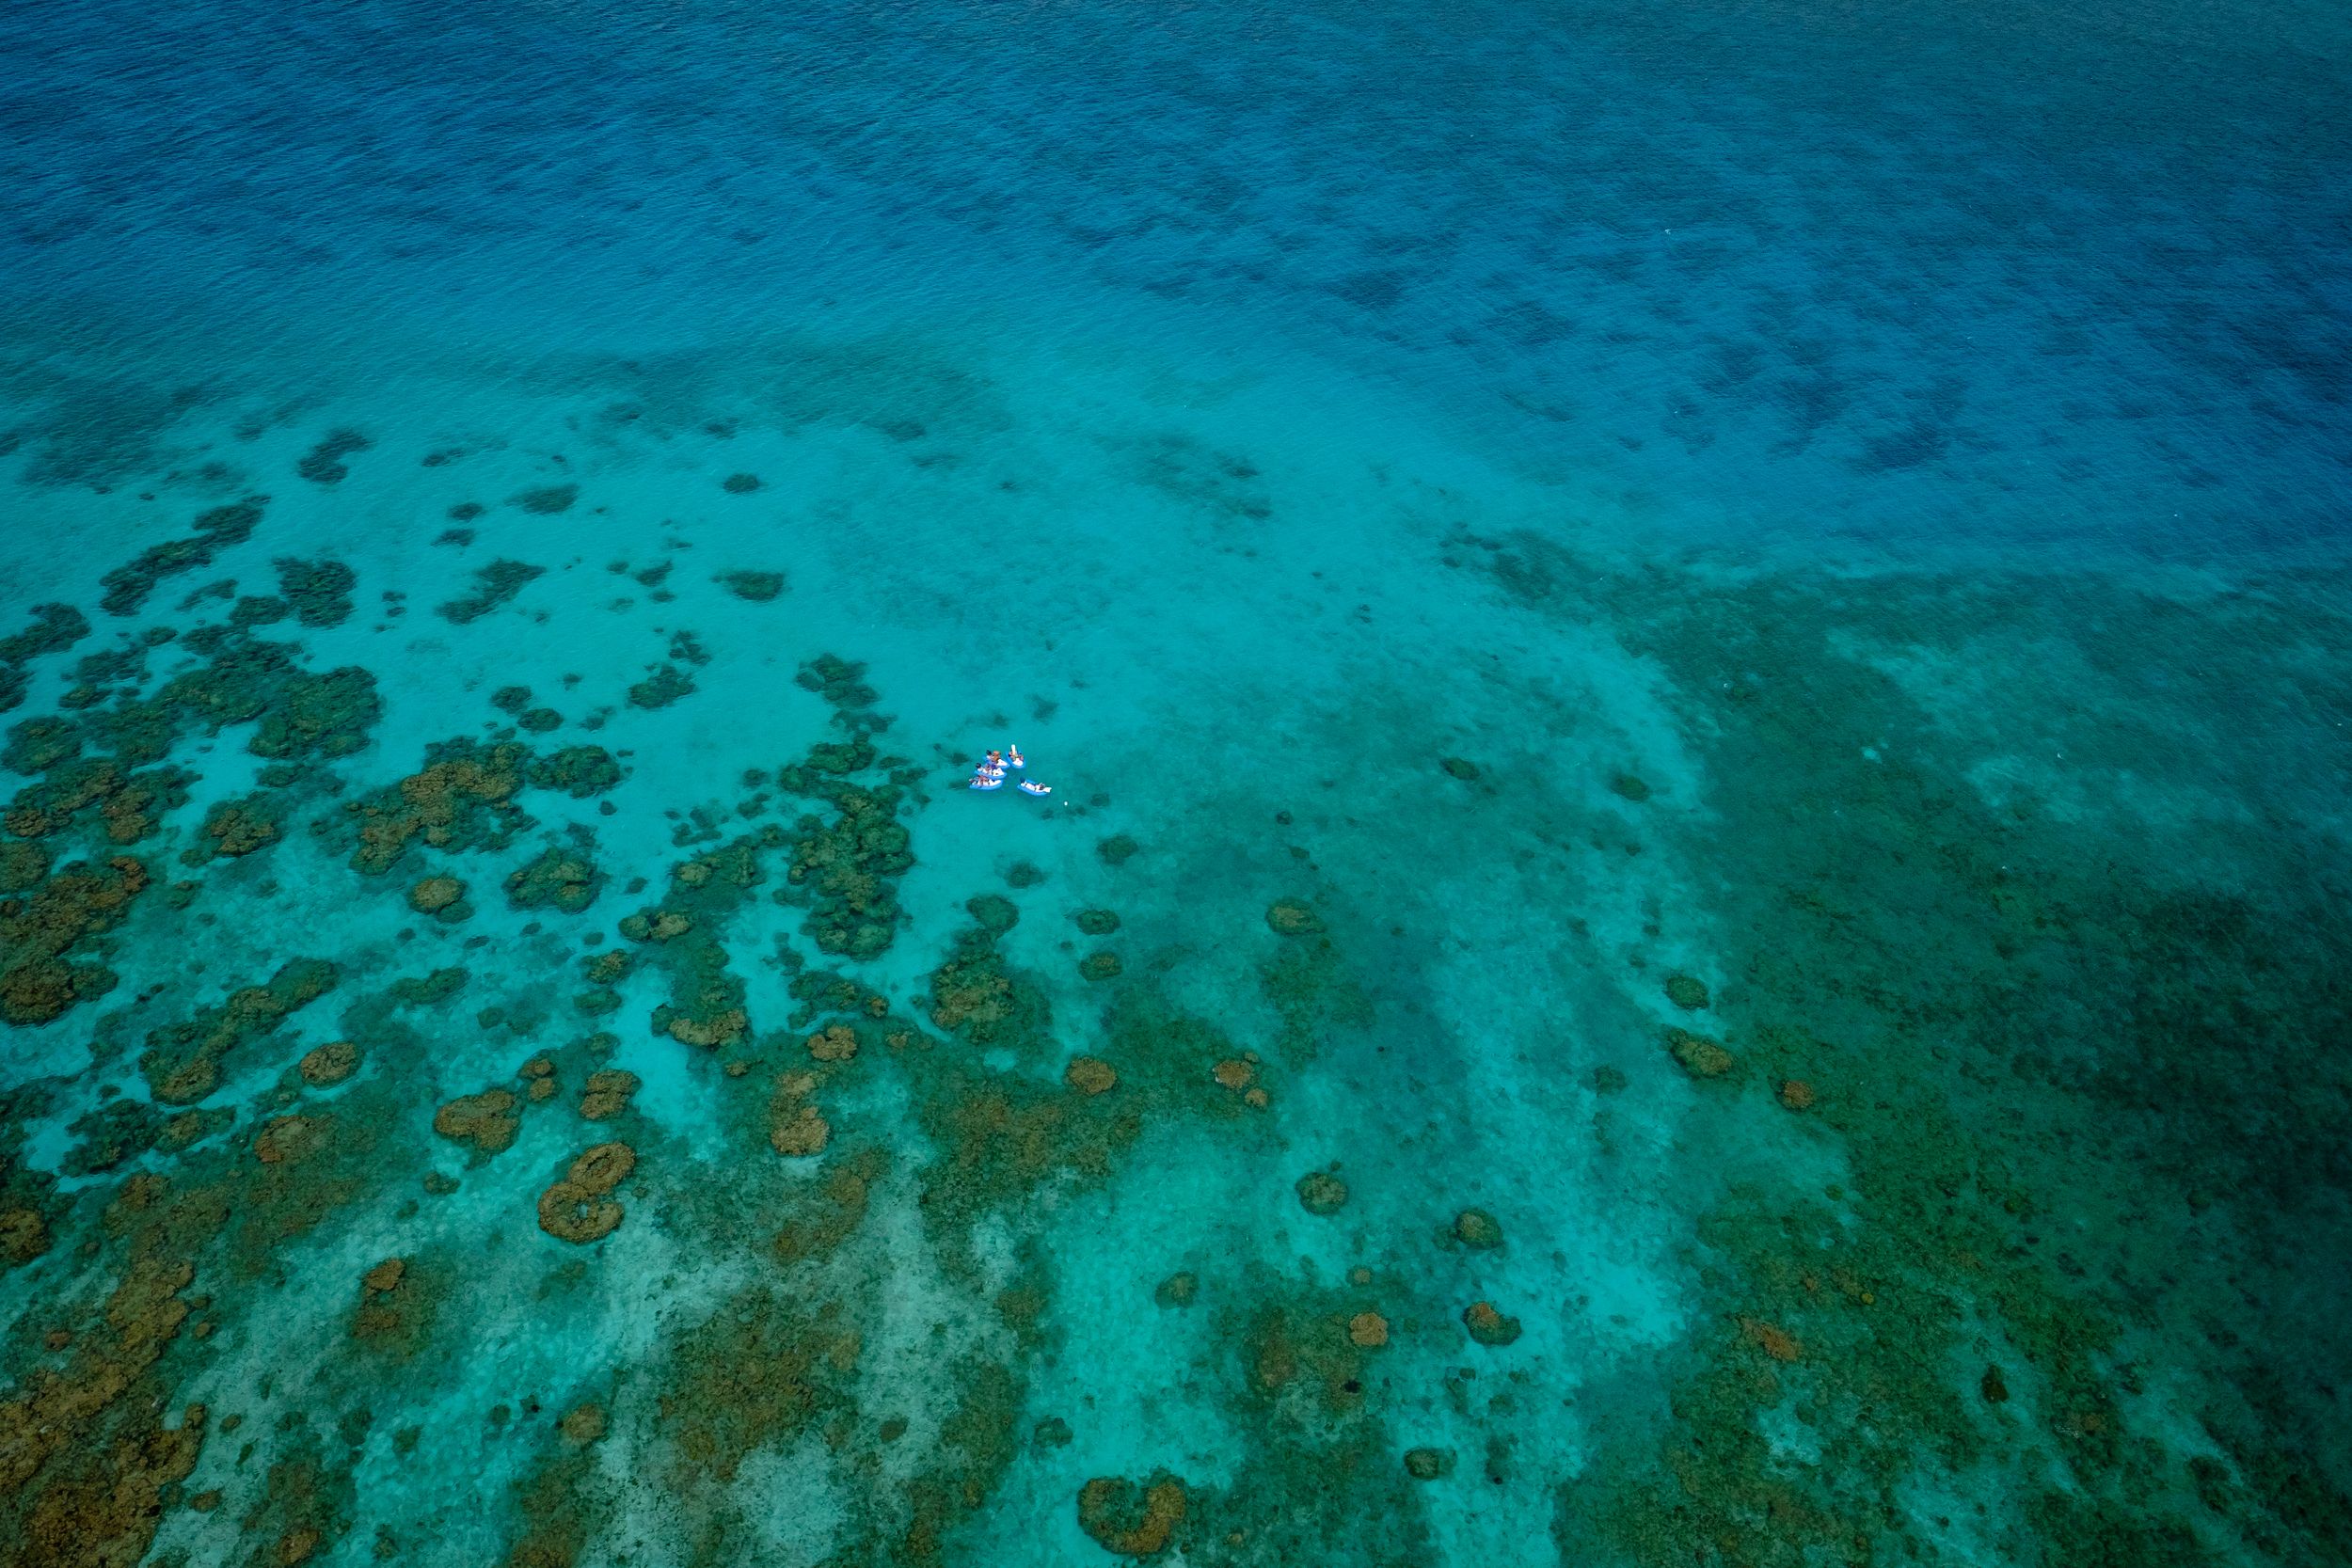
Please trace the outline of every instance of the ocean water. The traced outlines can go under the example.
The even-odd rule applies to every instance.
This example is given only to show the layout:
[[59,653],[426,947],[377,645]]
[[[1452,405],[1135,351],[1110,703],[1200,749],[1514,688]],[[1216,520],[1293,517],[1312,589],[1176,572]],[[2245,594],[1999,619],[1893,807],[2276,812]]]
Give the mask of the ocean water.
[[[2352,1560],[2351,863],[2351,28],[2311,4],[1930,7],[1876,0],[1424,7],[362,3],[295,7],[16,8],[0,36],[0,1560],[40,1564],[1240,1565],[2326,1564]],[[968,787],[984,754],[1017,744],[1044,796]]]

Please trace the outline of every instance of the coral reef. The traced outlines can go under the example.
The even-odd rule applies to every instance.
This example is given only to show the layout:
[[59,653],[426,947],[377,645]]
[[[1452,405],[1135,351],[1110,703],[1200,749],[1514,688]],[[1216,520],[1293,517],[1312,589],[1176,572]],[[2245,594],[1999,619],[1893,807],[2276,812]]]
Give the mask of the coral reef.
[[492,1088],[476,1095],[460,1097],[442,1105],[437,1112],[433,1123],[436,1132],[453,1141],[474,1145],[473,1164],[511,1147],[520,1124],[513,1114],[517,1103],[515,1095],[503,1089]]
[[567,747],[530,765],[529,779],[534,787],[564,790],[575,799],[586,799],[612,787],[622,779],[622,770],[616,759],[603,748],[595,746]]
[[1665,984],[1666,994],[1673,1005],[1687,1010],[1706,1009],[1709,1005],[1709,991],[1704,982],[1692,976],[1677,974],[1668,978]]
[[1087,1096],[1098,1096],[1115,1087],[1119,1080],[1117,1072],[1106,1063],[1093,1057],[1081,1055],[1073,1059],[1065,1069],[1064,1081],[1071,1087]]
[[1107,864],[1114,866],[1122,864],[1139,851],[1142,847],[1131,835],[1120,833],[1099,842],[1096,847],[1097,855]]
[[407,902],[412,909],[421,913],[435,913],[457,904],[465,897],[467,886],[460,879],[445,875],[438,875],[421,879],[412,885],[407,895]]
[[204,1009],[189,1022],[151,1030],[138,1066],[158,1103],[189,1104],[206,1098],[217,1085],[230,1053],[246,1041],[270,1034],[288,1016],[336,987],[341,975],[336,965],[321,959],[296,959],[283,966],[265,985],[246,987],[230,994],[218,1006]]
[[1817,1103],[1817,1093],[1810,1084],[1801,1080],[1791,1079],[1781,1082],[1776,1097],[1785,1108],[1794,1111],[1811,1110]]
[[1349,1195],[1346,1185],[1336,1175],[1324,1171],[1315,1171],[1300,1179],[1295,1189],[1301,1204],[1309,1212],[1321,1216],[1327,1216],[1338,1212],[1346,1202]]
[[1085,1482],[1078,1498],[1079,1521],[1088,1533],[1106,1549],[1120,1556],[1148,1557],[1165,1550],[1187,1513],[1187,1490],[1180,1480],[1158,1471],[1144,1489],[1122,1478],[1097,1478]]
[[463,737],[427,747],[427,767],[388,789],[344,807],[354,819],[358,842],[349,863],[367,875],[382,875],[399,860],[413,838],[441,849],[502,848],[532,822],[510,799],[522,784],[528,750],[509,742],[482,747]]
[[1618,774],[1612,779],[1610,786],[1613,791],[1629,801],[1639,803],[1645,801],[1651,795],[1650,787],[1641,779],[1629,774]]
[[1088,909],[1077,911],[1072,918],[1084,934],[1098,936],[1112,934],[1120,928],[1120,918],[1114,911],[1099,909]]
[[1363,1348],[1375,1348],[1385,1345],[1390,1338],[1388,1321],[1375,1312],[1367,1310],[1355,1315],[1349,1320],[1348,1331],[1351,1343]]
[[1079,969],[1083,978],[1097,982],[1114,977],[1121,973],[1122,965],[1117,955],[1106,951],[1094,953],[1080,962]]
[[630,705],[645,709],[659,709],[672,705],[695,691],[697,688],[692,680],[672,664],[664,662],[645,680],[633,684],[628,689],[627,699]]
[[468,624],[511,601],[531,581],[545,573],[546,568],[501,558],[473,572],[475,589],[469,594],[437,606],[437,612],[453,624]]
[[805,1043],[810,1054],[817,1061],[833,1063],[850,1060],[857,1053],[858,1042],[855,1031],[846,1024],[835,1023],[820,1033],[809,1036]]
[[19,851],[8,857],[8,882],[19,884],[0,899],[0,1020],[15,1026],[53,1022],[77,1003],[103,994],[116,985],[116,974],[104,966],[68,961],[85,941],[106,932],[125,915],[134,897],[149,884],[144,865],[128,856],[117,856],[101,867],[78,861],[23,886],[24,877],[40,863],[39,852]]
[[810,814],[799,817],[792,833],[788,882],[817,895],[805,930],[822,952],[866,960],[881,955],[893,942],[901,914],[896,896],[898,879],[914,864],[908,831],[894,818],[904,796],[900,785],[888,784],[870,789],[816,775],[823,771],[814,761],[803,768],[781,770],[778,781],[798,793],[826,800],[838,813],[831,823]]
[[1522,1334],[1519,1319],[1502,1315],[1487,1302],[1479,1300],[1464,1310],[1462,1320],[1471,1338],[1479,1343],[1490,1347],[1503,1347],[1515,1342]]
[[1452,777],[1466,782],[1474,781],[1480,777],[1480,770],[1474,764],[1458,757],[1450,757],[1442,760],[1441,768]]
[[1503,1242],[1502,1228],[1494,1216],[1483,1210],[1474,1208],[1462,1211],[1454,1224],[1454,1234],[1462,1243],[1475,1249],[1486,1250],[1499,1247]]
[[1286,898],[1278,901],[1269,907],[1265,914],[1266,925],[1279,935],[1291,936],[1319,933],[1325,929],[1324,922],[1318,914],[1300,900]]
[[580,913],[593,903],[606,879],[581,848],[549,847],[533,861],[508,876],[504,885],[510,905],[517,910],[552,907],[565,913]]
[[1198,1277],[1190,1272],[1180,1272],[1160,1283],[1154,1290],[1154,1304],[1164,1308],[1188,1308],[1198,1295]]
[[305,562],[294,558],[279,558],[273,562],[279,583],[280,595],[291,605],[297,623],[307,627],[325,628],[340,626],[354,610],[350,594],[357,578],[350,567],[335,561]]
[[262,518],[261,498],[207,511],[193,520],[196,537],[170,541],[144,551],[130,563],[108,572],[100,579],[106,591],[101,602],[105,612],[122,617],[137,612],[162,579],[208,565],[221,548],[246,540]]
[[737,570],[720,574],[716,579],[737,597],[747,601],[763,603],[774,600],[786,590],[787,578],[782,572]]
[[578,499],[579,487],[575,483],[550,486],[539,487],[524,491],[508,498],[508,502],[530,514],[545,515],[557,514],[568,510]]
[[589,1075],[580,1108],[580,1115],[588,1120],[605,1120],[617,1116],[627,1109],[628,1101],[641,1086],[641,1080],[634,1074],[619,1069],[601,1069]]
[[348,429],[338,429],[327,434],[298,461],[296,468],[300,477],[323,486],[331,486],[348,475],[348,467],[341,461],[342,457],[372,449],[373,441],[360,433]]
[[1441,1478],[1453,1469],[1455,1456],[1449,1450],[1424,1447],[1407,1450],[1404,1457],[1404,1465],[1408,1474],[1416,1481],[1434,1481]]
[[299,1074],[305,1083],[314,1087],[326,1087],[340,1083],[351,1076],[359,1063],[360,1053],[358,1045],[349,1041],[340,1041],[320,1046],[306,1053],[298,1064]]
[[610,1142],[591,1148],[573,1161],[564,1177],[550,1185],[537,1200],[537,1217],[541,1229],[565,1243],[584,1243],[599,1240],[616,1228],[626,1215],[622,1206],[607,1196],[630,1174],[636,1164],[636,1153],[628,1144]]
[[1699,1078],[1718,1078],[1729,1073],[1736,1065],[1736,1059],[1719,1041],[1677,1028],[1670,1028],[1666,1033],[1666,1041],[1671,1054],[1692,1076]]
[[201,837],[210,843],[199,843],[182,852],[182,863],[199,867],[216,856],[238,858],[271,846],[278,840],[282,827],[282,804],[263,792],[217,804],[207,816],[200,829]]

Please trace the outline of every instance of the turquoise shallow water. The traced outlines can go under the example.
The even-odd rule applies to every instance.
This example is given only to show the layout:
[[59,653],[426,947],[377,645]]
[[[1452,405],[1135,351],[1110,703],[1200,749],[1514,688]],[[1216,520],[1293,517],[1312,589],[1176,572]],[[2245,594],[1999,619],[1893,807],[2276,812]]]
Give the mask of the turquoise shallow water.
[[[356,6],[293,16],[231,3],[158,16],[103,4],[2,21],[1,637],[0,1559],[45,1563],[1002,1564],[2330,1563],[2352,1554],[2344,1419],[2346,1157],[2344,27],[2283,5],[2079,12],[1811,6],[1393,9]],[[1013,742],[1048,797],[965,787],[981,754]]]

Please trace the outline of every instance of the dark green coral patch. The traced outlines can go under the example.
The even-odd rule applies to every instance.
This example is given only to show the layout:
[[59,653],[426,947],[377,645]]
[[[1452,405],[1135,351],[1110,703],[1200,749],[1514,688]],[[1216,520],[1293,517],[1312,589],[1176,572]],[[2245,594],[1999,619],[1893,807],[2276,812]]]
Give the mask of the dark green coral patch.
[[1445,758],[1442,764],[1443,770],[1455,779],[1467,782],[1480,778],[1480,770],[1476,765],[1458,757]]
[[596,866],[583,846],[568,847],[551,847],[532,862],[509,876],[504,886],[511,906],[518,910],[551,907],[566,913],[580,913],[592,904],[607,879]]
[[545,515],[558,514],[568,510],[577,500],[580,488],[575,483],[539,487],[520,492],[509,498],[509,503],[529,514]]
[[118,981],[113,972],[101,965],[69,961],[87,942],[116,927],[128,912],[133,900],[149,883],[141,863],[120,855],[102,866],[80,861],[26,880],[42,863],[37,850],[31,858],[20,851],[7,858],[9,895],[0,902],[0,1020],[16,1026],[50,1022],[77,1003],[107,993]]
[[645,680],[633,684],[628,689],[627,700],[630,705],[646,709],[659,709],[670,705],[697,690],[694,681],[673,665],[665,662]]
[[1101,841],[1096,847],[1097,854],[1105,863],[1115,866],[1122,864],[1139,851],[1141,847],[1132,836],[1122,832]]
[[151,1030],[138,1066],[158,1102],[189,1105],[214,1093],[238,1047],[275,1031],[284,1018],[336,987],[341,975],[336,964],[313,958],[290,961],[266,984],[236,990],[217,1006],[202,1009],[190,1022]]
[[1668,978],[1665,984],[1665,990],[1669,999],[1675,1006],[1689,1010],[1706,1009],[1709,1005],[1709,991],[1705,983],[1694,976],[1677,974]]
[[349,468],[341,459],[371,449],[374,442],[361,433],[345,428],[331,431],[298,460],[295,469],[301,478],[323,486],[331,486],[348,476]]
[[470,980],[469,973],[465,967],[450,967],[434,971],[426,976],[405,978],[393,983],[388,990],[388,995],[398,1004],[415,1006],[432,1006],[447,1000],[461,991]]
[[42,717],[23,721],[9,728],[5,751],[0,751],[0,766],[22,775],[36,775],[78,754],[83,744],[78,726],[73,721],[55,717]]
[[437,607],[437,612],[454,624],[465,625],[513,600],[529,582],[545,574],[546,568],[508,559],[498,559],[472,573],[475,586],[471,593]]
[[1629,801],[1637,803],[1645,802],[1653,791],[1641,778],[1629,774],[1618,774],[1613,778],[1610,786],[1613,792]]
[[91,626],[76,608],[63,603],[45,603],[32,610],[33,622],[25,630],[0,640],[0,664],[18,665],[46,655],[61,651],[87,635]]
[[175,767],[135,771],[109,757],[80,757],[54,766],[40,783],[19,791],[0,822],[9,833],[26,839],[63,833],[87,812],[100,817],[110,844],[132,845],[159,829],[164,815],[184,803],[197,776]]
[[736,570],[720,574],[717,580],[738,598],[751,602],[765,603],[776,599],[787,588],[787,578],[784,573],[769,571]]
[[827,703],[838,709],[851,710],[870,707],[878,699],[880,693],[862,680],[866,668],[863,662],[848,662],[829,653],[804,663],[796,676],[796,682],[804,689],[817,693]]
[[610,788],[622,780],[622,768],[612,753],[599,746],[568,747],[532,764],[529,771],[530,783],[536,787],[564,790],[576,799],[586,799]]
[[1112,934],[1120,928],[1121,921],[1118,914],[1108,910],[1099,909],[1089,909],[1077,911],[1072,918],[1083,933],[1093,936],[1101,936]]
[[524,784],[531,758],[527,749],[510,741],[483,746],[462,736],[426,748],[426,768],[386,789],[344,806],[357,843],[350,863],[364,874],[379,875],[390,869],[417,838],[438,849],[501,849],[534,823],[512,799]]
[[780,782],[792,775],[789,786],[828,800],[838,809],[832,821],[803,814],[792,829],[789,881],[793,890],[814,895],[811,915],[803,928],[825,953],[863,959],[877,956],[891,944],[901,916],[896,898],[898,880],[914,863],[908,830],[895,818],[904,792],[899,785],[886,784],[872,789],[828,780],[804,768],[780,769]]
[[101,579],[105,590],[101,608],[113,615],[130,615],[137,610],[163,579],[208,565],[222,547],[245,541],[262,518],[259,503],[247,502],[211,510],[195,518],[196,537],[170,541],[146,550],[129,563],[106,573]]
[[532,693],[529,687],[517,685],[510,685],[498,689],[490,699],[492,705],[511,715],[518,714],[530,705]]
[[981,895],[966,902],[966,910],[981,929],[993,936],[999,936],[1012,929],[1020,921],[1020,911],[1010,900],[995,895]]
[[728,493],[738,495],[753,493],[761,488],[761,482],[757,476],[750,473],[739,473],[728,476],[723,483],[723,489]]
[[200,867],[216,856],[240,857],[272,847],[282,836],[285,803],[267,794],[259,792],[222,802],[208,813],[199,830],[198,841],[180,855],[183,864]]
[[564,721],[562,715],[556,710],[545,707],[528,709],[517,717],[517,725],[527,732],[541,734],[548,733],[561,727]]

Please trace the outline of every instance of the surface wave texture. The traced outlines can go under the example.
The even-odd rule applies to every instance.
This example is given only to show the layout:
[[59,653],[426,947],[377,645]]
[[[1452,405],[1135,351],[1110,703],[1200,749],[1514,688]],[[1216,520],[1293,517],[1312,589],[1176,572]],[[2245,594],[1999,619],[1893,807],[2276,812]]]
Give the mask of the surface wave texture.
[[1373,1568],[2328,1564],[2352,1560],[2348,750],[2351,32],[2338,8],[2280,0],[2061,7],[1799,0],[1316,7],[380,0],[316,7],[86,3],[0,13],[0,1560],[36,1564],[848,1568],[1142,1562]]

